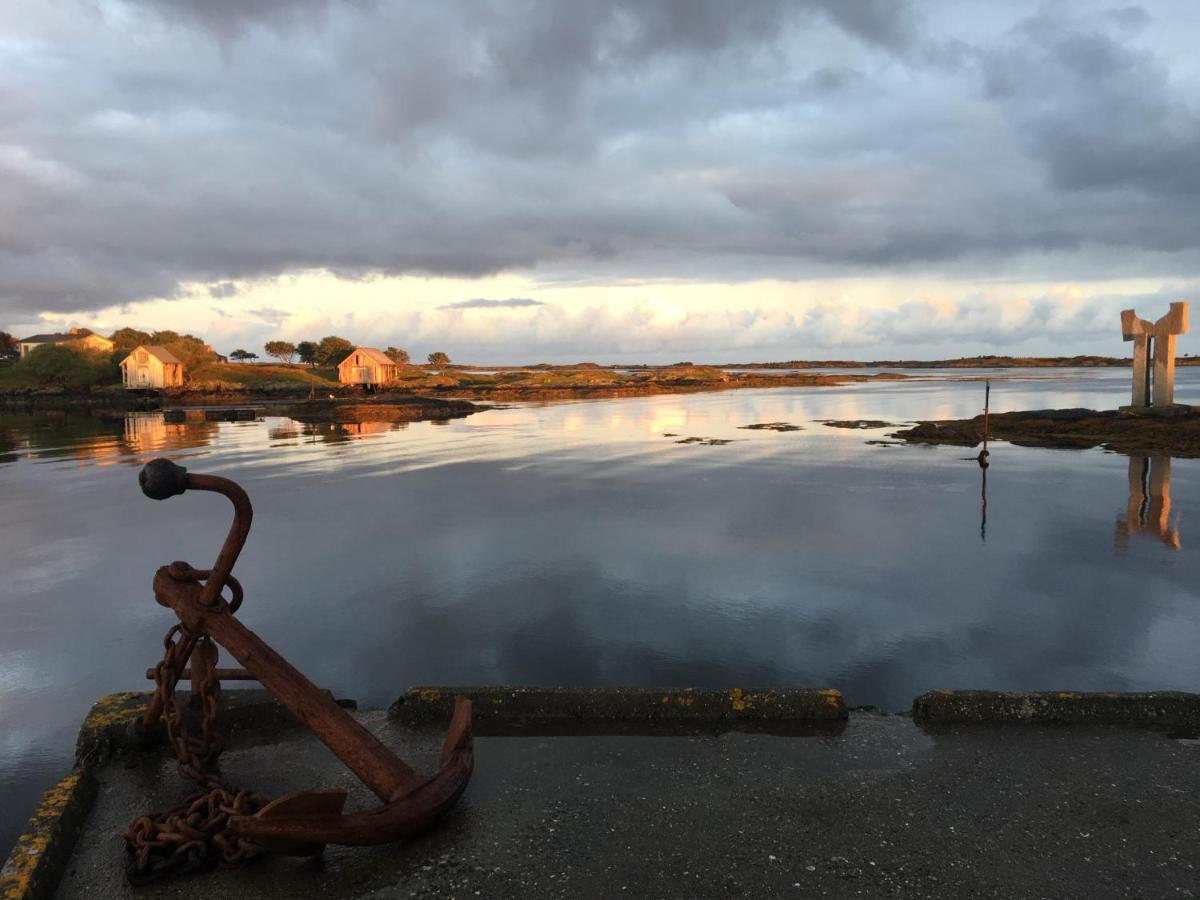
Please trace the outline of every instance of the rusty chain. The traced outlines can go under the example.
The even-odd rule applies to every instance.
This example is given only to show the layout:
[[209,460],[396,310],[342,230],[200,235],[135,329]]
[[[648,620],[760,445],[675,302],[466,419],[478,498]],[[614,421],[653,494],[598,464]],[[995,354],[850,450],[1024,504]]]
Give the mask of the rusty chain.
[[[266,853],[263,848],[226,830],[230,817],[252,815],[269,802],[259,795],[230,787],[220,778],[216,764],[224,743],[219,714],[220,684],[215,672],[218,653],[215,642],[206,634],[197,634],[177,623],[164,635],[164,656],[155,669],[156,692],[162,701],[162,720],[181,776],[203,788],[170,810],[137,817],[124,832],[128,857],[126,872],[129,881],[140,885],[164,876],[218,867],[232,867],[252,860]],[[192,692],[201,703],[201,733],[198,737],[189,732],[175,695],[175,685],[191,656]],[[200,580],[209,573],[176,563],[172,574],[181,580]],[[234,590],[239,606],[241,590],[238,585]]]

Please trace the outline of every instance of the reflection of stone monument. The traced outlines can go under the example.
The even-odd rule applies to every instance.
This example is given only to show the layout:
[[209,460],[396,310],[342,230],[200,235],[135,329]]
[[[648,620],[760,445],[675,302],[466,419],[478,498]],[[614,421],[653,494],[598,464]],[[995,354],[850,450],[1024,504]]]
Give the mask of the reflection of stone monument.
[[1171,508],[1170,487],[1171,458],[1167,456],[1134,456],[1129,459],[1129,496],[1125,518],[1118,517],[1116,527],[1117,546],[1120,550],[1126,548],[1131,537],[1140,533],[1152,534],[1172,549],[1181,549],[1181,539],[1177,527],[1171,527],[1169,520]]
[[[1169,312],[1153,323],[1137,317],[1135,310],[1124,310],[1121,314],[1123,340],[1134,342],[1133,359],[1133,384],[1131,409],[1150,408],[1153,395],[1153,407],[1167,408],[1173,405],[1175,357],[1175,337],[1188,331],[1188,304],[1184,302],[1170,303]],[[1153,354],[1153,372],[1151,376],[1150,361]]]

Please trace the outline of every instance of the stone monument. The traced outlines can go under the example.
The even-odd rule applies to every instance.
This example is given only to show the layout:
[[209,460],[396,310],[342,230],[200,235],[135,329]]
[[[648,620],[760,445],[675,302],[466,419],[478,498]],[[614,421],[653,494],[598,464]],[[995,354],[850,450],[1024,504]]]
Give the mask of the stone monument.
[[[1135,310],[1121,311],[1122,332],[1124,341],[1133,341],[1133,387],[1131,405],[1122,409],[1137,410],[1156,408],[1166,412],[1173,407],[1175,356],[1175,337],[1188,331],[1188,302],[1170,303],[1169,312],[1153,323],[1137,317]],[[1150,362],[1153,354],[1153,370],[1151,375]]]

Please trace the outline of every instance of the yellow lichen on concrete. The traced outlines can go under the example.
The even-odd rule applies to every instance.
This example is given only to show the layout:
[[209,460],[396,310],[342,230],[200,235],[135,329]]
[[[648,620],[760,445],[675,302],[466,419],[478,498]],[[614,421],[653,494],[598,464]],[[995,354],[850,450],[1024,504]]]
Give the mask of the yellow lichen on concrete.
[[734,711],[742,711],[751,708],[752,704],[749,702],[747,697],[740,688],[732,688],[729,693],[731,702],[731,706]]
[[823,689],[818,692],[825,698],[826,704],[832,707],[840,708],[842,704],[842,695],[840,691],[836,689]]
[[418,699],[422,702],[427,703],[436,702],[441,699],[441,691],[432,689],[422,689],[417,692]]
[[104,696],[94,704],[79,731],[76,746],[76,764],[86,766],[96,764],[107,752],[108,742],[114,730],[122,728],[141,716],[151,696],[149,692],[120,692]]
[[144,692],[121,692],[107,695],[94,704],[85,720],[81,730],[85,733],[96,732],[114,725],[121,725],[140,714],[150,695]]
[[51,886],[42,882],[51,877],[48,854],[55,849],[66,851],[67,847],[55,847],[60,843],[73,837],[63,833],[64,817],[85,800],[85,789],[89,775],[83,770],[77,768],[44,793],[41,803],[30,819],[27,831],[19,837],[0,873],[0,900],[27,900],[46,895]]
[[691,707],[695,702],[694,697],[689,693],[685,694],[681,694],[676,697],[676,705],[684,707]]

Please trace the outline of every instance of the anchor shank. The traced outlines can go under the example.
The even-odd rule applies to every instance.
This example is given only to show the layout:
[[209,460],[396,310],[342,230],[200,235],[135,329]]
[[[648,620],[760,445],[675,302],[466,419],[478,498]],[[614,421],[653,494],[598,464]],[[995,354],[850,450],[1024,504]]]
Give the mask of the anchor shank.
[[386,802],[404,794],[421,780],[420,776],[402,761],[377,738],[261,639],[231,615],[203,610],[204,629],[252,674],[382,800]]
[[419,775],[264,641],[229,613],[224,602],[212,608],[202,605],[201,588],[193,582],[181,582],[172,577],[168,566],[159,569],[154,580],[154,592],[160,603],[172,607],[187,627],[197,633],[207,633],[223,647],[310,731],[319,739],[381,799],[387,802],[406,793],[422,780]]
[[187,474],[187,485],[189,489],[215,492],[226,496],[234,506],[235,517],[206,583],[200,602],[207,607],[213,606],[228,578],[246,540],[252,523],[253,511],[249,497],[241,487],[231,480],[218,476],[199,474]]

